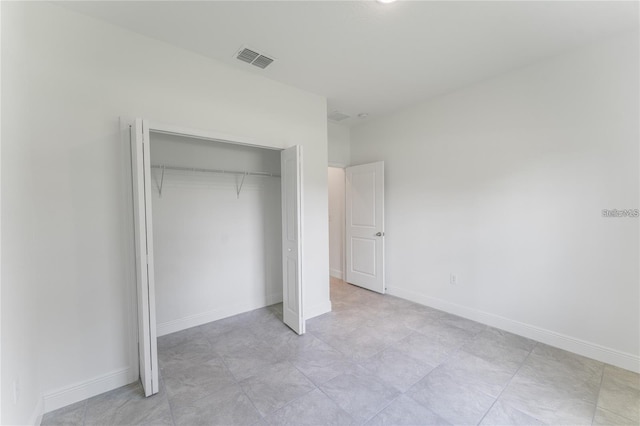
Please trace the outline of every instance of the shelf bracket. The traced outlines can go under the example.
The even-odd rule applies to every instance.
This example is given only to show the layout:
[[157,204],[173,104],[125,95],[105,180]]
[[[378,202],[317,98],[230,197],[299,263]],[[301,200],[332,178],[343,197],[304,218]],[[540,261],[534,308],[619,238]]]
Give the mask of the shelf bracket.
[[238,187],[237,180],[236,178],[236,180],[237,198],[238,200],[246,177],[248,173],[246,172],[242,174],[242,178],[239,186]]
[[161,167],[161,178],[159,188],[159,197],[162,198],[162,194],[163,186],[165,171],[165,167],[163,164]]

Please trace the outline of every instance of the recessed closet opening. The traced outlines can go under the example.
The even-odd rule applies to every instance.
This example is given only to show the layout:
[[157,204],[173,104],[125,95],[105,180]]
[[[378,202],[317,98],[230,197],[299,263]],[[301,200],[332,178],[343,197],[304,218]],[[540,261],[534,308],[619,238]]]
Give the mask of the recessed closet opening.
[[282,302],[282,319],[296,334],[305,334],[305,324],[303,308],[302,236],[302,148],[296,145],[280,149],[244,138],[161,125],[137,118],[130,127],[137,299],[139,373],[147,397],[159,391],[157,337],[251,310]]
[[157,335],[160,336],[251,310],[282,302],[282,228],[280,151],[152,132],[151,164]]

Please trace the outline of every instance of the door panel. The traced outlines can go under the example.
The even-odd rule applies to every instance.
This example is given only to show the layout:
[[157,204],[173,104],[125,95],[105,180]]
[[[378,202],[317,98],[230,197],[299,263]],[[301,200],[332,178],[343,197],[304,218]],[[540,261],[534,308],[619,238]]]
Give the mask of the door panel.
[[157,360],[157,349],[153,255],[152,221],[151,208],[151,192],[149,133],[144,120],[137,119],[131,128],[132,173],[133,179],[135,241],[136,248],[136,270],[138,313],[138,334],[140,377],[146,396],[153,395],[159,391],[159,386]]
[[349,283],[381,293],[385,293],[384,270],[384,162],[377,162],[369,164],[347,167],[346,171],[346,279]]
[[301,146],[295,146],[282,151],[281,158],[282,191],[283,267],[283,322],[299,334],[305,334],[305,324],[302,303],[302,270],[301,231],[302,181]]
[[376,257],[377,241],[374,239],[353,237],[352,240],[352,255],[353,271],[375,277],[376,271]]
[[351,193],[353,197],[351,205],[352,209],[352,223],[354,226],[367,227],[376,227],[376,213],[375,204],[376,200],[375,187],[375,171],[365,171],[361,173],[351,173],[351,181],[352,188],[357,188],[358,190]]

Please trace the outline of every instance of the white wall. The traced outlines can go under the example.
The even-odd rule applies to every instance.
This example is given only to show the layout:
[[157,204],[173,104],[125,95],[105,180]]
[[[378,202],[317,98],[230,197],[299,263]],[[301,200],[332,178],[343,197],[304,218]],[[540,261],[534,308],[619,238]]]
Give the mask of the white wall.
[[[166,170],[162,179],[162,170],[152,169],[154,250],[158,335],[163,335],[282,301],[281,210],[281,193],[280,178],[247,176],[242,183],[242,177],[230,174],[200,173]],[[151,133],[151,163],[160,165],[243,171],[259,171],[280,175],[280,151],[255,148]],[[162,182],[162,197],[158,192]],[[241,183],[240,195],[236,192]]]
[[[46,247],[39,244],[38,237],[39,230],[37,201],[31,197],[23,198],[24,192],[33,190],[42,185],[33,170],[31,159],[37,154],[19,142],[31,126],[29,114],[25,114],[27,107],[21,98],[27,85],[16,83],[24,77],[21,70],[11,64],[18,59],[19,52],[12,48],[11,36],[21,38],[20,32],[9,33],[10,27],[16,28],[22,20],[12,20],[6,4],[2,3],[1,29],[2,33],[2,128],[1,191],[2,195],[1,216],[1,226],[3,230],[1,238],[1,271],[2,295],[0,311],[1,315],[1,387],[2,424],[20,424],[36,422],[42,406],[38,340],[39,306],[40,299],[37,286],[24,284],[43,281],[43,273],[34,261],[34,252],[40,254],[40,258],[48,256]],[[14,384],[19,387],[18,402],[14,405]],[[8,99],[17,100],[10,103]],[[50,209],[43,209],[43,213]]]
[[350,128],[346,126],[328,121],[328,159],[329,165],[341,167],[350,165]]
[[135,377],[135,325],[132,302],[134,283],[132,251],[128,146],[121,139],[118,117],[141,117],[165,123],[256,138],[278,148],[301,144],[304,150],[304,303],[307,316],[329,311],[327,201],[327,132],[325,99],[266,79],[255,73],[245,73],[200,56],[69,11],[55,4],[40,2],[2,2],[2,150],[2,297],[2,370],[20,377],[22,393],[20,406],[14,407],[9,397],[10,378],[2,374],[2,423],[17,424],[27,423],[37,411],[38,395],[44,394],[47,411],[123,384]]
[[345,211],[345,173],[343,168],[329,167],[328,170],[329,212],[329,245],[330,275],[337,278],[343,279],[344,267],[344,241]]
[[[640,328],[639,306],[639,227],[637,218],[602,219],[601,209],[639,208],[639,134],[638,33],[594,45],[444,96],[351,130],[351,157],[354,164],[384,159],[386,172],[387,283],[390,293],[507,329],[637,371]],[[458,285],[448,284],[451,272],[458,274]]]

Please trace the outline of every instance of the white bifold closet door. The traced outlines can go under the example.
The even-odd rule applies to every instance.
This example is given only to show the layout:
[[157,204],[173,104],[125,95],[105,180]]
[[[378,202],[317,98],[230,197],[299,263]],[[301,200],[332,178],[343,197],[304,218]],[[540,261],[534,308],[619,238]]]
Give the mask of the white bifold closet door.
[[136,257],[136,273],[138,304],[138,334],[140,378],[146,397],[159,392],[156,322],[156,314],[153,253],[153,240],[151,206],[151,192],[150,155],[149,130],[144,120],[137,119],[131,128],[131,139],[133,186]]
[[294,146],[282,151],[281,156],[282,201],[283,263],[283,322],[300,335],[305,333],[305,322],[303,314],[302,299],[302,243],[301,239],[302,175],[301,146]]
[[[150,154],[150,131],[155,131],[208,140],[227,140],[211,133],[202,134],[196,131],[187,133],[182,129],[155,125],[151,129],[147,120],[136,119],[131,128],[132,173],[134,205],[137,298],[138,316],[138,327],[139,365],[140,377],[146,397],[159,392],[154,272],[153,249],[152,202],[152,194]],[[305,330],[302,301],[302,190],[302,153],[299,145],[281,151],[283,271],[283,322],[298,334],[303,334]]]

